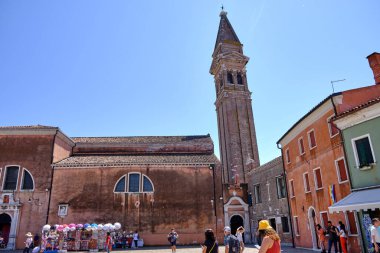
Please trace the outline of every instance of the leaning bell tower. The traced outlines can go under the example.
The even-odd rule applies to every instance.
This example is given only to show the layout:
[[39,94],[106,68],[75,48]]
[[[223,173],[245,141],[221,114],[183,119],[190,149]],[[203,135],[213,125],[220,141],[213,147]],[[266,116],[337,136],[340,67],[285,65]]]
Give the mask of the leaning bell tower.
[[216,100],[215,104],[217,113],[220,153],[223,169],[223,182],[229,184],[234,184],[247,183],[245,174],[252,169],[259,166],[259,158],[255,130],[251,101],[251,93],[248,87],[245,65],[249,62],[249,58],[243,54],[243,46],[240,42],[236,34],[227,17],[227,13],[223,10],[220,14],[220,22],[214,51],[212,55],[213,59],[210,72],[214,77],[216,96]]
[[[248,185],[246,173],[259,166],[259,157],[251,101],[251,93],[248,87],[246,71],[245,67],[249,60],[249,58],[243,54],[243,46],[236,34],[227,17],[227,13],[223,10],[220,14],[220,22],[213,54],[210,72],[214,77],[216,95],[216,99],[215,103],[217,115],[219,142],[220,154],[222,166],[223,196],[225,220],[225,225],[230,225],[233,233],[237,226],[243,225],[249,233],[248,192]],[[249,241],[249,237],[244,238]],[[246,237],[250,234],[246,233]]]

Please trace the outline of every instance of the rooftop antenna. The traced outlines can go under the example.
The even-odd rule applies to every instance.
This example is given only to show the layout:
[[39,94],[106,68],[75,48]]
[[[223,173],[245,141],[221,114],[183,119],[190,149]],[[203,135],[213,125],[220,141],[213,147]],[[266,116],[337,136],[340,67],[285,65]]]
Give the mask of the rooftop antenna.
[[342,79],[340,80],[336,80],[329,82],[331,83],[333,94],[335,92],[334,87],[334,83],[339,82],[346,81],[346,79]]

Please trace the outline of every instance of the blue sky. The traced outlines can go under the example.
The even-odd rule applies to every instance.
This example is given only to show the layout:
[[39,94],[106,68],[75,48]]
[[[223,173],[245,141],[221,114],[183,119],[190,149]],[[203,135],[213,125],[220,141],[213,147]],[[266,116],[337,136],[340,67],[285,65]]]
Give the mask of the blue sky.
[[373,76],[365,57],[375,51],[380,51],[379,15],[380,1],[374,0],[352,1],[332,0],[300,0],[278,1],[273,0],[177,1],[102,1],[92,0],[70,1],[34,1],[2,0],[0,4],[0,92],[1,96],[0,125],[28,125],[37,124],[58,126],[69,136],[191,135],[210,133],[215,143],[215,149],[218,154],[217,128],[213,77],[208,73],[218,27],[220,7],[222,3],[250,61],[247,66],[247,76],[253,100],[253,106],[261,163],[266,162],[280,154],[275,143],[288,128],[317,103],[332,92],[330,81],[344,78],[348,81],[336,84],[336,91],[374,84]]

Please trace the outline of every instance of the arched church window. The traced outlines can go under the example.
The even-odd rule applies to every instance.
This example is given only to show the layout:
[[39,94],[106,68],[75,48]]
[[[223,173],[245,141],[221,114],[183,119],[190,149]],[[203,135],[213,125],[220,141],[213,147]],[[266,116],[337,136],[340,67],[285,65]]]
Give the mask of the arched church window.
[[18,178],[19,166],[8,166],[10,167],[6,167],[4,184],[3,186],[3,190],[16,190]]
[[126,187],[126,178],[124,175],[117,183],[115,187],[114,192],[125,192],[126,188],[125,185]]
[[34,190],[34,182],[32,176],[28,170],[24,169],[23,170],[23,174],[22,181],[21,190]]
[[143,192],[153,192],[153,185],[151,181],[148,177],[144,175],[143,178]]
[[119,179],[115,185],[114,190],[115,193],[137,193],[154,192],[154,187],[152,182],[150,178],[147,176],[143,174],[135,172],[123,176]]
[[243,79],[241,74],[239,72],[237,75],[237,83],[241,85],[243,84]]
[[233,84],[233,78],[232,73],[228,72],[227,75],[227,79],[228,83]]

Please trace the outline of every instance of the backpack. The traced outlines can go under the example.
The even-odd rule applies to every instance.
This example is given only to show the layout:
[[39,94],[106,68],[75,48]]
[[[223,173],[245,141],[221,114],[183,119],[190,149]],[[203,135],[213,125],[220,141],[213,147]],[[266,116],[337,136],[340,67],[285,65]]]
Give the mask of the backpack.
[[240,253],[240,243],[236,236],[232,235],[231,235],[228,241],[229,249],[229,253]]

